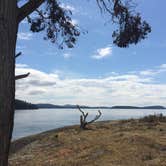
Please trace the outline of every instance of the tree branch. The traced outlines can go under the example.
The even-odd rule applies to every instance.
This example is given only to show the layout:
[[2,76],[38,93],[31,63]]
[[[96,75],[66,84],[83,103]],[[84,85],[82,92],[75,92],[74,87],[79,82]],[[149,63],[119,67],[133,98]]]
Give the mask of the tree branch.
[[96,115],[96,117],[92,120],[86,123],[89,124],[94,122],[98,119],[99,119],[102,114],[100,110],[98,110],[99,114],[100,115]]
[[15,59],[23,53],[21,52],[20,52],[15,55]]
[[42,12],[37,9],[35,10],[42,19],[48,19],[48,17],[45,17]]
[[18,18],[18,22],[20,22],[34,11],[46,0],[29,0],[29,1],[20,8],[19,7]]
[[23,79],[24,78],[28,77],[30,73],[26,73],[28,74],[24,74],[15,76],[15,80]]
[[85,118],[85,113],[82,111],[79,105],[77,105],[78,110],[82,113]]
[[[105,1],[106,0],[96,0],[98,6],[101,12],[104,10],[106,11],[112,15],[113,13],[111,10],[111,8],[110,10],[108,6]],[[111,0],[107,0],[107,2],[111,4],[112,2]],[[115,2],[113,0],[113,3],[117,3]]]

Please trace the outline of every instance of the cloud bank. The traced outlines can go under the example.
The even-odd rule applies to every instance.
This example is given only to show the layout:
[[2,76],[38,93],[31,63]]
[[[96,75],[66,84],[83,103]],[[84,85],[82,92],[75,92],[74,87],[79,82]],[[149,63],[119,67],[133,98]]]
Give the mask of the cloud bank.
[[31,73],[28,78],[17,81],[16,86],[16,98],[22,99],[34,103],[40,103],[67,104],[72,104],[93,105],[97,106],[102,105],[108,106],[117,105],[141,105],[139,106],[148,105],[155,105],[157,104],[166,106],[166,83],[158,83],[157,77],[162,73],[166,73],[166,63],[160,66],[153,69],[148,70],[129,73],[123,74],[110,74],[109,76],[102,78],[90,79],[92,78],[71,78],[63,77],[58,73],[53,72],[51,73],[46,73],[30,67],[25,64],[17,64],[16,69],[16,74],[21,74],[29,72]]

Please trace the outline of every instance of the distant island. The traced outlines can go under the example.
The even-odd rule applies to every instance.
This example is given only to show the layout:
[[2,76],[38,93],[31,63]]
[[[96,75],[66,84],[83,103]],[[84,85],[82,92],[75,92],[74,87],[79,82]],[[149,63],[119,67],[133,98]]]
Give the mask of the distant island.
[[[89,109],[166,109],[166,107],[158,105],[152,106],[136,107],[138,106],[86,106],[82,105],[81,107],[80,105],[80,108]],[[64,108],[69,109],[76,109],[77,107],[77,105],[72,105],[68,104],[66,105],[62,105],[46,104],[37,104],[37,107],[42,109],[43,108],[51,108],[49,109],[53,108],[66,109]]]
[[[61,105],[47,104],[37,104],[37,107],[40,108],[53,108],[66,109],[64,108],[69,109],[73,109],[77,108],[77,105],[69,105],[71,104]],[[110,109],[113,107],[99,106],[90,106],[78,105],[82,108],[89,109]]]
[[156,106],[146,106],[142,107],[130,106],[114,106],[110,108],[114,109],[166,109],[166,107],[158,105],[154,105]]
[[27,109],[38,109],[37,105],[36,104],[32,104],[28,102],[16,99],[15,100],[15,108],[16,110]]
[[[38,104],[34,104],[24,101],[16,99],[15,102],[15,109],[76,109],[77,107],[77,105],[65,104],[67,105],[58,105],[43,103]],[[145,106],[141,107],[135,106],[88,106],[80,105],[80,108],[87,109],[166,109],[166,107],[158,105],[150,106]]]

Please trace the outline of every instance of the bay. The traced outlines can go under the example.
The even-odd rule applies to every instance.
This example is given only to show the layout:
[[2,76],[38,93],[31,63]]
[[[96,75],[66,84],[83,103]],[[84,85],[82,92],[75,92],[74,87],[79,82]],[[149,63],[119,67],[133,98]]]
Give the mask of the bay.
[[[15,121],[13,135],[12,139],[14,140],[23,137],[43,132],[49,130],[66,126],[74,125],[75,124],[79,124],[80,115],[81,115],[79,111],[76,109],[39,109],[35,110],[16,110],[15,113]],[[134,109],[103,109],[101,110],[102,114],[101,118],[99,119],[100,121],[107,120],[117,120],[124,119],[137,118],[142,117],[146,115],[163,113],[163,115],[166,115],[166,110],[164,109]],[[90,120],[94,118],[97,113],[98,113],[96,109],[84,109],[84,111],[89,113],[87,120]]]

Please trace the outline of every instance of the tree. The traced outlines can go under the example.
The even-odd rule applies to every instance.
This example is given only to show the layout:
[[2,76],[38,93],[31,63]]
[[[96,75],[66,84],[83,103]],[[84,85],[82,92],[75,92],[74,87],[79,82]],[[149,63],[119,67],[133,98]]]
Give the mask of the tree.
[[[26,18],[27,18],[30,28],[31,32],[36,32],[45,31],[46,33],[44,39],[49,40],[54,43],[58,43],[61,49],[65,45],[70,48],[74,46],[76,42],[77,38],[80,34],[79,28],[72,24],[71,15],[71,11],[62,8],[58,0],[0,0],[0,166],[4,166],[8,165],[8,157],[13,128],[14,110],[15,86],[15,79],[23,78],[29,75],[27,74],[20,76],[15,76],[15,53],[17,37],[18,27],[20,22]],[[122,47],[128,47],[131,43],[137,44],[140,40],[145,38],[150,31],[150,26],[144,21],[142,21],[141,16],[132,10],[132,6],[129,0],[127,4],[122,0],[96,0],[97,3],[101,11],[102,12],[106,11],[110,14],[112,21],[118,25],[118,29],[114,31],[112,35],[113,41],[117,46]],[[34,18],[29,15],[34,12],[38,15]],[[18,7],[20,2],[22,2],[22,6]]]

